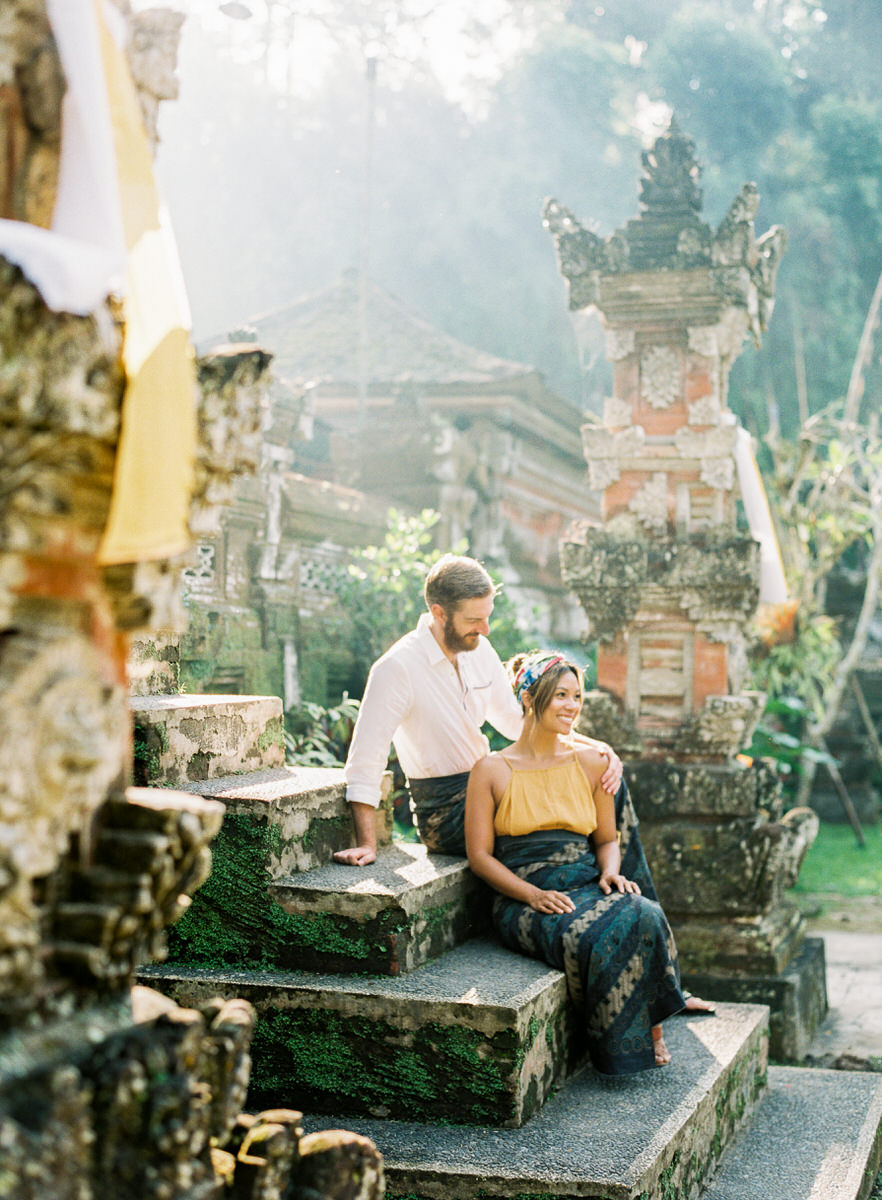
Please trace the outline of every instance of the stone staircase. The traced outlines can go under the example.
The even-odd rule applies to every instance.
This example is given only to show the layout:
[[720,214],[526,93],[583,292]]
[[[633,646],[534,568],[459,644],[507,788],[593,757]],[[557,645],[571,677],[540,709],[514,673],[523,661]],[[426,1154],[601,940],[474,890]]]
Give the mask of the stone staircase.
[[[558,1200],[577,1196],[605,1200],[753,1200],[785,1194],[789,1200],[868,1200],[881,1154],[882,1076],[768,1066],[768,1010],[760,1005],[720,1004],[714,1017],[675,1017],[665,1025],[673,1066],[622,1080],[605,1080],[588,1067],[561,973],[496,945],[487,928],[488,896],[462,860],[427,854],[422,846],[392,842],[389,802],[381,806],[379,859],[367,869],[332,864],[331,852],[349,843],[351,828],[340,771],[279,766],[280,712],[252,703],[235,714],[253,722],[243,735],[247,770],[230,774],[227,752],[198,757],[199,721],[209,726],[219,706],[207,697],[164,697],[162,707],[133,700],[137,738],[148,741],[165,782],[224,803],[227,815],[214,847],[214,872],[170,938],[170,960],[144,966],[139,979],[191,1007],[215,995],[246,997],[258,1011],[248,1107],[286,1106],[304,1110],[310,1130],[343,1126],[371,1137],[385,1157],[388,1196],[421,1200]],[[175,737],[160,733],[162,712],[188,736],[179,767],[169,756]]]

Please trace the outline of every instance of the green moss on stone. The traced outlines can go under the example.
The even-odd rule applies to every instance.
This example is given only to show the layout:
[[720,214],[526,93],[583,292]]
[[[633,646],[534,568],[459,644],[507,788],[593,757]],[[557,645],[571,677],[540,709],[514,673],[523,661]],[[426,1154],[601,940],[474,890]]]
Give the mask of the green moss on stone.
[[284,743],[284,730],[282,716],[270,718],[256,742],[257,749],[262,752],[277,746],[283,749]]
[[260,1014],[252,1046],[251,1104],[262,1106],[278,1104],[333,1111],[343,1105],[358,1111],[384,1109],[400,1117],[437,1122],[499,1123],[511,1117],[514,1095],[503,1077],[512,1059],[509,1031],[488,1038],[474,1030],[429,1023],[403,1035],[401,1030],[389,1022],[313,1008],[268,1007]]
[[335,817],[315,819],[311,822],[302,840],[303,849],[310,853],[318,847],[329,846],[338,846],[341,835],[348,835],[352,833],[352,820],[350,814],[346,813]]
[[269,865],[279,860],[283,839],[278,827],[245,814],[228,814],[212,847],[213,863],[211,875],[195,897],[188,911],[168,933],[169,957],[174,961],[217,967],[244,966],[259,968],[356,970],[386,974],[398,959],[409,925],[404,912],[390,907],[368,923],[336,914],[287,913],[268,893],[273,880]]

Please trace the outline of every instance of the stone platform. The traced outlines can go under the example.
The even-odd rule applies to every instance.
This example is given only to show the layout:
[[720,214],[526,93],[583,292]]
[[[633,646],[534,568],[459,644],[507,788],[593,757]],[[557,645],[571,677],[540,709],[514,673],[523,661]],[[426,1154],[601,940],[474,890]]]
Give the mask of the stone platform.
[[431,1121],[519,1126],[535,1112],[583,1055],[563,974],[545,964],[514,953],[487,939],[473,939],[421,968],[396,978],[271,971],[211,971],[176,966],[144,967],[139,978],[186,1007],[197,1007],[214,995],[244,997],[257,1009],[258,1025],[252,1045],[251,1104],[261,1107],[296,1104],[302,1111],[350,1111]]
[[701,1200],[864,1200],[869,1197],[882,1159],[882,1075],[774,1066],[769,1073],[769,1085],[753,1120],[725,1154],[719,1172]]
[[683,984],[696,994],[716,1000],[769,1005],[771,1011],[770,1026],[770,1058],[781,1063],[797,1063],[804,1058],[815,1034],[827,1011],[827,1001],[824,942],[819,938],[806,936],[796,957],[778,974],[742,976],[706,971],[683,971]]
[[[716,1017],[674,1017],[664,1026],[673,1061],[669,1067],[615,1080],[604,1079],[589,1068],[576,1075],[521,1129],[468,1128],[341,1117],[354,1129],[373,1140],[384,1155],[388,1200],[406,1196],[415,1200],[504,1200],[527,1196],[553,1200],[588,1197],[606,1200],[656,1200],[695,1197],[712,1176],[725,1146],[749,1118],[765,1086],[767,1011],[764,1007],[721,1005]],[[330,1127],[330,1123],[312,1116],[306,1122],[310,1129]],[[761,1200],[758,1192],[738,1200]]]

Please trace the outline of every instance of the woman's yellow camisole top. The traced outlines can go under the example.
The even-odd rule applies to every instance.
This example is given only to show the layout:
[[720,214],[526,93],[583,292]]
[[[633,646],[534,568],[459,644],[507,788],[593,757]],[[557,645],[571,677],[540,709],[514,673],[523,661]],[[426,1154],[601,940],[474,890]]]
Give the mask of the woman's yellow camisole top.
[[514,767],[506,756],[502,756],[511,768],[512,773],[494,816],[494,830],[497,836],[518,836],[539,830],[564,829],[588,836],[597,828],[597,815],[591,786],[574,751],[572,757],[546,768],[528,769]]

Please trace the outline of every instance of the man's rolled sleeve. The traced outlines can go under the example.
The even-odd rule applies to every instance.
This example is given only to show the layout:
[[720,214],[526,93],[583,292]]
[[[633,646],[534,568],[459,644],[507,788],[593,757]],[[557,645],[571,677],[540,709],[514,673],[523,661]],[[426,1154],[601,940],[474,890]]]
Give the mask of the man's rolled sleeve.
[[369,805],[375,808],[380,804],[382,777],[387,765],[392,739],[410,707],[410,690],[406,671],[392,659],[378,661],[371,670],[361,704],[344,770],[347,801]]
[[490,692],[490,701],[487,712],[487,719],[499,733],[513,742],[519,737],[523,726],[523,711],[519,702],[514,696],[511,685],[503,665],[494,652],[495,661]]

